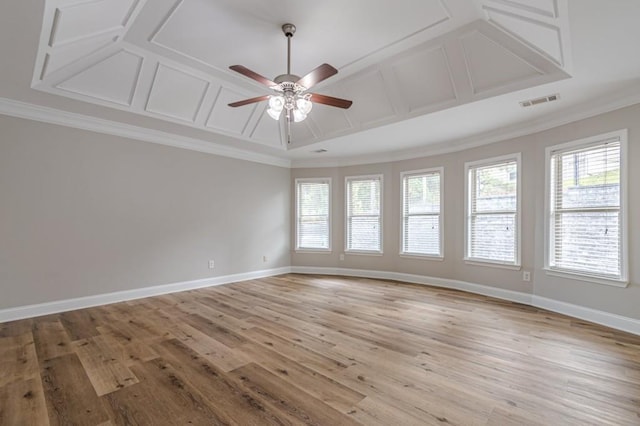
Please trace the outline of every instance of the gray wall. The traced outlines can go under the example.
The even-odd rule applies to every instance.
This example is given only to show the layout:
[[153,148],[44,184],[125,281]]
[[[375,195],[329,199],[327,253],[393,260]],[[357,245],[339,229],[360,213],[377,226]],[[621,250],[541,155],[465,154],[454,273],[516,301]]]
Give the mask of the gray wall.
[[[543,132],[456,153],[388,163],[334,168],[289,170],[25,120],[0,116],[0,309],[236,273],[286,266],[320,266],[392,271],[460,280],[533,294],[640,319],[640,231],[638,224],[640,193],[634,183],[640,181],[640,113],[638,105]],[[629,205],[630,287],[618,288],[549,276],[543,272],[544,147],[624,128],[629,128]],[[521,281],[521,272],[465,264],[463,260],[463,163],[515,152],[522,152],[522,268],[533,272],[532,283]],[[399,257],[400,219],[400,172],[438,166],[444,166],[444,262]],[[344,176],[383,173],[384,177],[384,252],[382,256],[347,255],[344,261],[338,260],[344,246]],[[332,254],[289,253],[293,243],[293,178],[333,177],[332,212]],[[214,271],[207,268],[209,258],[217,261]]]
[[[0,309],[211,277],[286,266],[290,265],[290,171],[285,169],[25,120],[0,116]],[[208,270],[208,259],[215,259],[216,269]]]
[[[292,266],[319,266],[391,271],[458,280],[527,293],[640,319],[640,251],[640,230],[638,219],[640,208],[640,192],[635,183],[640,182],[640,169],[634,165],[640,164],[640,104],[531,135],[454,153],[396,162],[334,168],[292,169],[292,189],[295,177],[332,177],[332,252],[327,254],[292,253]],[[631,283],[628,288],[619,288],[570,279],[549,276],[543,271],[544,225],[544,178],[545,147],[621,129],[629,129],[628,153],[629,157],[629,251]],[[463,261],[464,243],[464,162],[522,152],[521,178],[522,182],[522,269],[532,271],[532,282],[522,282],[522,272],[467,264]],[[404,258],[399,256],[400,238],[400,222],[401,172],[439,166],[444,167],[444,261]],[[345,261],[339,261],[339,255],[344,252],[344,176],[379,173],[384,174],[383,231],[383,256],[345,255]]]

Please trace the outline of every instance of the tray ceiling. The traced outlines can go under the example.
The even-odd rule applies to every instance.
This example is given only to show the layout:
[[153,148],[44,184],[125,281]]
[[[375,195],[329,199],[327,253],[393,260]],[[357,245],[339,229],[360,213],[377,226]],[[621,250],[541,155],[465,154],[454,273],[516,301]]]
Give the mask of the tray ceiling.
[[[544,84],[568,78],[571,72],[567,19],[560,0],[446,0],[349,1],[329,0],[319,2],[240,0],[47,0],[32,84],[34,89],[245,140],[279,150],[290,150]],[[279,29],[282,23],[291,21],[299,27],[293,42],[293,72],[303,75],[325,61],[339,68],[339,74],[318,86],[318,92],[354,100],[354,106],[347,111],[316,105],[306,121],[294,124],[292,144],[284,143],[283,125],[266,117],[264,103],[232,109],[226,105],[232,101],[268,93],[258,85],[227,70],[229,65],[241,64],[271,78],[284,72],[286,64],[286,41]]]

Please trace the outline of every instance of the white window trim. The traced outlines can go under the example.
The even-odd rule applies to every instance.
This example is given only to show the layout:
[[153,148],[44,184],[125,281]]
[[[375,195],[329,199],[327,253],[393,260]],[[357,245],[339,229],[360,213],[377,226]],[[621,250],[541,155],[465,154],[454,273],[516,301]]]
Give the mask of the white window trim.
[[[544,223],[544,270],[547,275],[617,287],[627,287],[629,283],[628,240],[628,174],[627,170],[628,162],[627,148],[628,132],[627,128],[616,131],[550,146],[545,149],[545,174]],[[554,268],[550,266],[551,260],[550,242],[552,237],[550,226],[551,222],[550,187],[550,165],[552,155],[556,152],[578,147],[586,147],[590,145],[598,145],[610,139],[620,139],[620,174],[621,196],[620,200],[621,222],[621,279],[611,279],[580,272]]]
[[[295,178],[295,232],[294,236],[295,240],[295,252],[300,253],[332,253],[332,216],[331,212],[332,206],[332,177],[323,177],[321,178]],[[324,249],[318,248],[302,248],[298,247],[298,223],[299,203],[298,184],[300,183],[328,183],[329,187],[328,204],[328,248]]]
[[[400,173],[400,191],[401,195],[400,216],[400,248],[399,253],[400,257],[413,258],[418,258],[426,260],[444,261],[444,217],[443,213],[444,201],[444,167],[436,167],[426,169],[407,171]],[[439,255],[431,255],[404,251],[404,195],[404,179],[408,176],[430,174],[432,173],[438,173],[440,177],[440,196],[439,225]]]
[[[521,270],[521,217],[522,211],[521,207],[522,193],[522,171],[521,152],[479,160],[469,162],[465,162],[464,169],[465,188],[464,209],[465,213],[464,224],[464,260],[466,264],[516,270]],[[504,262],[487,259],[475,258],[469,257],[468,253],[469,249],[469,220],[470,216],[469,212],[470,200],[471,195],[469,185],[469,169],[473,167],[484,166],[488,166],[514,160],[516,161],[517,167],[517,180],[516,221],[517,231],[515,236],[516,240],[515,249],[515,262]]]
[[[345,178],[345,195],[344,218],[345,216],[344,225],[344,250],[345,254],[373,255],[378,256],[383,254],[383,221],[384,199],[384,183],[383,174],[375,174],[371,175],[347,176]],[[348,212],[349,194],[348,185],[349,181],[366,180],[371,179],[380,179],[380,227],[379,231],[380,245],[380,250],[352,250],[348,249]]]

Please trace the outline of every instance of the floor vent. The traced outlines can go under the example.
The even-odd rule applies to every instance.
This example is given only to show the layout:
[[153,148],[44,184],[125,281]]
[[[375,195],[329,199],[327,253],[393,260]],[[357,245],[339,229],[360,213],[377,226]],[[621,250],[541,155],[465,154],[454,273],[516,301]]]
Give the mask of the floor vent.
[[523,107],[528,107],[537,105],[549,102],[555,101],[559,99],[559,94],[552,94],[554,95],[550,95],[538,98],[528,100],[524,101],[521,101],[520,104]]

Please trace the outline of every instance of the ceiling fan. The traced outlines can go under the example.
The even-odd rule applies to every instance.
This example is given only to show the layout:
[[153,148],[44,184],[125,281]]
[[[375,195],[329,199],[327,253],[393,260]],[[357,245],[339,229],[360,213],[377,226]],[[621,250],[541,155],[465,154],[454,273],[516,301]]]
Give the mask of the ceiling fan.
[[295,25],[289,23],[282,25],[282,30],[287,39],[287,73],[278,76],[272,81],[241,65],[233,65],[228,68],[256,81],[274,91],[275,95],[266,95],[239,101],[227,104],[231,107],[238,107],[267,100],[269,101],[268,115],[274,119],[279,120],[284,110],[287,124],[287,142],[290,143],[291,133],[291,119],[295,122],[303,121],[311,110],[314,102],[340,108],[347,109],[352,105],[352,101],[314,93],[307,92],[315,85],[336,74],[338,70],[328,64],[324,63],[301,78],[291,73],[290,67],[291,61],[291,40],[296,30]]

